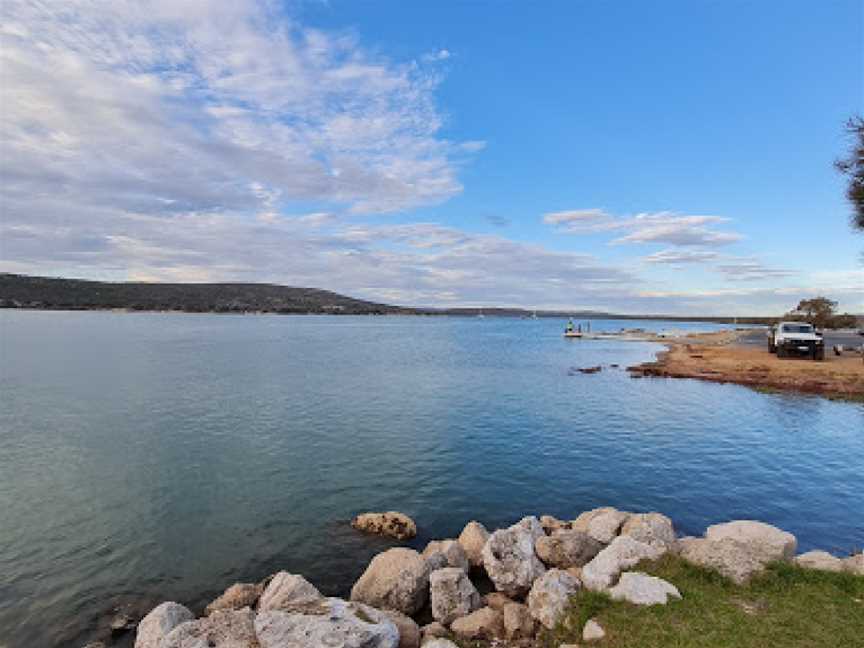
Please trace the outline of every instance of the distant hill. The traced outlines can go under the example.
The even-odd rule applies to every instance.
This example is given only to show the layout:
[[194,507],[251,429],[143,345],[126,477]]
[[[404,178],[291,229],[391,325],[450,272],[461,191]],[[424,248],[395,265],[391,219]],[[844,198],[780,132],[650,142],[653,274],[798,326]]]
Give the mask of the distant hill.
[[102,282],[73,279],[50,278],[0,273],[0,308],[19,308],[61,310],[123,309],[145,311],[213,312],[217,313],[248,312],[339,314],[392,314],[414,312],[408,309],[356,299],[325,290],[252,283],[218,283],[204,284],[182,283]]
[[17,308],[55,310],[94,310],[121,309],[141,311],[168,311],[224,313],[241,312],[260,312],[294,314],[412,314],[446,316],[475,316],[528,318],[535,312],[538,317],[573,318],[577,320],[604,319],[637,320],[697,321],[748,324],[767,324],[775,322],[778,318],[764,317],[718,317],[662,315],[626,315],[594,311],[540,310],[532,311],[521,308],[408,308],[361,300],[325,290],[256,283],[173,283],[103,282],[75,279],[52,278],[0,273],[0,308]]

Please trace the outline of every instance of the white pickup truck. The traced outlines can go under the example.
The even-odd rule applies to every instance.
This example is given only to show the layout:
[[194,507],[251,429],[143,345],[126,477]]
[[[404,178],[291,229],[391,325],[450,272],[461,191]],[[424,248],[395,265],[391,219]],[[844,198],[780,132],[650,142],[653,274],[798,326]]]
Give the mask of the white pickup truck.
[[778,323],[770,328],[768,332],[768,344],[769,352],[776,353],[778,357],[786,357],[792,355],[801,355],[808,356],[815,360],[825,360],[824,337],[810,324],[802,322],[787,321]]

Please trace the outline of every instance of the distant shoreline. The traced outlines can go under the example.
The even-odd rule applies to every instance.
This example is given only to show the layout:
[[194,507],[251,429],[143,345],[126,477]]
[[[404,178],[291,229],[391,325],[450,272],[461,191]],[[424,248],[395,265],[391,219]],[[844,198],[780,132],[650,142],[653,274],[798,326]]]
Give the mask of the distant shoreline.
[[455,308],[405,307],[364,300],[326,290],[257,283],[172,283],[106,282],[0,273],[0,309],[18,309],[29,310],[241,314],[332,315],[410,315],[431,316],[533,318],[571,318],[577,320],[599,320],[697,322],[736,325],[769,324],[775,322],[775,317],[689,316],[658,314],[626,314],[581,310],[535,310],[519,307],[463,307]]

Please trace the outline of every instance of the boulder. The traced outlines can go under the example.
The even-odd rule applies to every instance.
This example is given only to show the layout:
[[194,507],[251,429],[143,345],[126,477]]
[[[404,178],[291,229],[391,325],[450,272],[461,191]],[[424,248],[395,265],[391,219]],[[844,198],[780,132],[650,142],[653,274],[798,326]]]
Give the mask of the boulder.
[[621,535],[627,535],[638,541],[668,549],[672,548],[677,540],[671,519],[659,513],[648,513],[646,514],[631,514],[621,528]]
[[547,534],[552,534],[557,531],[570,529],[571,522],[563,521],[556,518],[550,515],[542,515],[539,520],[542,527]]
[[666,604],[669,597],[680,599],[681,595],[675,586],[662,579],[639,572],[626,572],[621,575],[618,584],[609,590],[609,595],[615,600],[624,600],[637,605],[649,605]]
[[159,648],[259,648],[254,626],[255,614],[249,607],[238,610],[216,610],[209,616],[183,623],[173,629],[159,644]]
[[688,538],[680,540],[677,544],[679,556],[687,562],[717,571],[737,584],[742,585],[748,582],[754,575],[763,571],[767,563],[772,560],[772,552],[764,553],[758,546],[751,543],[744,543],[728,538],[720,540],[710,540],[703,538]]
[[795,553],[797,546],[797,541],[794,535],[765,523],[751,520],[739,520],[710,526],[706,531],[705,538],[712,541],[716,541],[728,539],[742,543],[756,546],[759,553],[768,556],[770,560],[791,560]]
[[854,574],[864,576],[864,551],[847,558],[843,560],[845,570]]
[[430,571],[446,567],[460,568],[467,572],[471,566],[467,556],[462,546],[455,540],[441,540],[428,543],[422,554],[430,564]]
[[589,522],[587,531],[588,535],[602,543],[607,544],[611,543],[615,538],[623,525],[629,517],[628,513],[620,511],[616,509],[612,509],[603,512],[593,517]]
[[205,611],[205,615],[209,615],[218,610],[239,610],[245,607],[254,608],[260,597],[263,592],[263,584],[243,583],[236,583],[225,590],[223,594],[206,606]]
[[317,609],[320,602],[324,600],[323,595],[310,583],[302,576],[282,571],[274,575],[260,597],[258,603],[258,612],[277,610],[301,612],[308,608]]
[[411,618],[395,610],[380,610],[382,614],[388,618],[397,628],[399,632],[399,648],[419,648],[421,639],[420,629],[417,623]]
[[463,569],[453,567],[436,570],[430,575],[430,591],[432,615],[435,620],[447,626],[457,618],[466,616],[475,610],[481,607],[481,597]]
[[583,641],[588,642],[598,641],[604,638],[606,634],[603,628],[593,619],[589,619],[583,628],[582,635]]
[[495,531],[489,538],[482,552],[485,570],[498,591],[512,597],[519,597],[528,592],[534,581],[545,573],[545,567],[535,554],[534,547],[537,538],[545,535],[536,518],[527,518],[506,529]]
[[416,536],[417,529],[415,522],[408,516],[399,512],[392,511],[380,513],[366,513],[356,516],[351,523],[354,528],[369,533],[392,537],[398,540],[406,540]]
[[255,628],[260,648],[290,648],[336,646],[340,648],[399,648],[399,630],[381,611],[359,603],[330,598],[319,602],[317,611],[309,607],[305,612],[290,612],[275,610],[259,613],[255,619]]
[[374,607],[392,609],[411,616],[421,609],[427,601],[429,584],[429,566],[425,559],[416,551],[405,548],[394,548],[375,556],[353,587],[351,593],[351,599]]
[[481,523],[474,521],[470,521],[465,527],[458,538],[458,542],[463,549],[472,567],[479,567],[483,565],[483,560],[482,551],[490,535],[486,528]]
[[590,536],[585,532],[567,529],[558,531],[551,536],[543,536],[537,539],[535,545],[535,552],[542,562],[548,566],[563,569],[583,566],[593,558],[602,550],[604,545]]
[[185,622],[194,620],[194,616],[190,610],[184,606],[174,602],[164,602],[149,612],[138,625],[134,648],[160,648],[161,641],[176,627]]
[[504,634],[507,640],[527,639],[534,636],[536,628],[536,624],[527,606],[519,603],[512,602],[503,606],[502,615]]
[[482,598],[485,605],[494,609],[501,611],[506,604],[513,603],[513,600],[499,592],[490,592]]
[[589,524],[594,518],[604,514],[617,511],[617,509],[610,507],[602,507],[583,512],[570,524],[570,528],[588,533]]
[[488,607],[484,607],[452,622],[450,629],[459,638],[471,640],[491,640],[503,636],[503,614]]
[[582,583],[589,590],[598,591],[606,589],[613,585],[622,571],[637,564],[644,559],[654,560],[663,555],[664,549],[635,540],[629,536],[624,535],[616,538],[594,558],[582,568]]
[[845,565],[843,560],[834,556],[827,552],[823,551],[810,551],[795,557],[793,561],[795,564],[803,568],[835,572],[841,572],[845,570]]
[[449,634],[449,630],[442,624],[436,621],[434,621],[421,627],[421,645],[425,646],[427,641],[437,638],[446,638]]
[[527,599],[528,607],[533,618],[549,629],[553,628],[567,607],[569,600],[581,587],[580,582],[567,572],[559,569],[551,569],[534,582]]

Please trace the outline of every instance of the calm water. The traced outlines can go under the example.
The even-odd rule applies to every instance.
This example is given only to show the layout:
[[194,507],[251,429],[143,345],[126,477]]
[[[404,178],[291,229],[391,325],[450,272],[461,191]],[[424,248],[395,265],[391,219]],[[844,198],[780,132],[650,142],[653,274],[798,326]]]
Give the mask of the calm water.
[[[416,546],[433,537],[454,536],[471,517],[496,527],[529,513],[552,513],[566,518],[598,505],[667,512],[682,533],[701,533],[708,523],[741,516],[769,521],[797,534],[802,547],[846,551],[864,542],[864,407],[804,397],[759,394],[745,388],[679,380],[633,379],[613,368],[596,375],[567,375],[571,367],[616,363],[624,366],[653,357],[655,344],[563,340],[560,321],[539,320],[9,312],[0,315],[0,641],[1,646],[79,646],[92,636],[100,614],[119,601],[154,602],[168,598],[199,606],[233,581],[259,579],[280,568],[303,573],[327,593],[343,594],[384,541],[355,534],[346,523],[356,511],[397,508],[414,516],[422,530]],[[594,329],[640,325],[632,322],[595,322]]]

